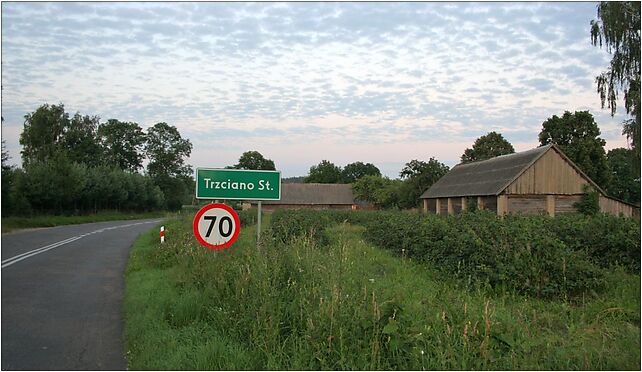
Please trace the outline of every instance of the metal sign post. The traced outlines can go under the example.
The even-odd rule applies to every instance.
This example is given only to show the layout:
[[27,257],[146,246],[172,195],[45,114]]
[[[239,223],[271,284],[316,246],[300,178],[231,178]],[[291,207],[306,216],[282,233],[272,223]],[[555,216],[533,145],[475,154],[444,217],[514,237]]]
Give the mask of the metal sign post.
[[257,224],[257,248],[258,248],[260,243],[261,225],[262,204],[262,203],[259,199],[258,204]]
[[[195,197],[197,200],[206,199],[214,200],[217,202],[220,200],[253,200],[257,201],[257,248],[260,243],[262,215],[262,200],[281,200],[281,171],[246,170],[211,168],[196,168],[195,176],[196,184]],[[210,235],[206,231],[204,235]],[[210,230],[208,225],[207,230]]]

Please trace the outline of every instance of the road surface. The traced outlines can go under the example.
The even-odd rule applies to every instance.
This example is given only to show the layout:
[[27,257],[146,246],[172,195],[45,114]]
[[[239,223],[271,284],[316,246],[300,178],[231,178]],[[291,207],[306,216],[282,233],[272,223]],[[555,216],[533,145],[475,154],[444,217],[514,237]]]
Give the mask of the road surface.
[[1,370],[126,370],[126,361],[123,352],[123,323],[122,302],[124,290],[124,275],[129,249],[137,236],[155,226],[160,220],[115,221],[55,227],[3,234],[1,239],[2,283]]

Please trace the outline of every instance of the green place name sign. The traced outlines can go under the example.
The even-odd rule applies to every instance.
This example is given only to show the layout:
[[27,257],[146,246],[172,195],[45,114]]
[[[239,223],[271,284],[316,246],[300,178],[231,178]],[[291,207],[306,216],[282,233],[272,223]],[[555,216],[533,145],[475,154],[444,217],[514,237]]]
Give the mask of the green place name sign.
[[280,171],[269,171],[247,170],[224,169],[196,168],[196,199],[225,199],[248,200],[281,200],[281,176]]

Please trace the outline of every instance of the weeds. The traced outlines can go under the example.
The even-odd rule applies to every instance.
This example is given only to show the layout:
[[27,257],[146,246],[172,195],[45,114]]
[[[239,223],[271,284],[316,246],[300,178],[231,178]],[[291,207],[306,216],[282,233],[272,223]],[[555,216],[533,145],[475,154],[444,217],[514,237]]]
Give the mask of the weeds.
[[[413,257],[399,258],[396,253],[378,249],[363,241],[366,229],[328,217],[324,242],[307,233],[289,235],[287,241],[269,240],[257,251],[253,229],[243,229],[235,245],[225,251],[213,252],[198,246],[191,236],[189,219],[167,223],[176,236],[161,247],[153,233],[143,236],[132,250],[128,272],[125,304],[126,324],[126,347],[130,369],[235,369],[324,370],[543,369],[640,369],[639,278],[619,269],[606,274],[603,291],[576,303],[533,298],[510,291],[490,291],[478,284],[462,291],[461,284]],[[279,215],[272,215],[272,222],[279,221]]]

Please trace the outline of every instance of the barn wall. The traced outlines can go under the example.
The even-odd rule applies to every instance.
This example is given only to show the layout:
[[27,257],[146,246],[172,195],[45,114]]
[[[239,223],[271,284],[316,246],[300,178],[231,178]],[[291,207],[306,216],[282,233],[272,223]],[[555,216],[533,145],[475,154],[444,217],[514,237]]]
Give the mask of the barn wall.
[[639,208],[634,208],[634,207],[611,198],[600,195],[599,200],[600,211],[604,213],[610,213],[608,214],[618,215],[622,214],[626,217],[640,217],[640,212]]
[[514,214],[518,213],[531,215],[535,215],[547,213],[547,195],[508,195],[508,212]]
[[497,211],[497,197],[495,196],[489,196],[487,197],[481,197],[483,205],[483,209],[491,211],[496,213]]
[[450,198],[452,210],[453,214],[460,214],[462,209],[462,201],[461,197],[457,197],[459,198]]
[[583,193],[583,185],[589,183],[582,176],[553,149],[548,151],[532,165],[505,190],[506,194],[563,194],[570,195]]
[[581,195],[557,195],[555,202],[555,212],[556,214],[572,213],[577,211],[573,204],[581,201],[582,197]]
[[434,214],[436,213],[436,199],[423,199],[428,202],[427,203],[428,206],[427,211]]
[[446,215],[448,214],[448,198],[439,198],[439,208],[440,206],[439,214]]

